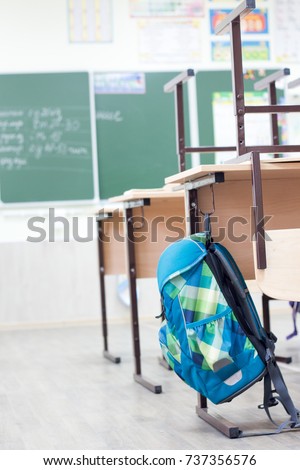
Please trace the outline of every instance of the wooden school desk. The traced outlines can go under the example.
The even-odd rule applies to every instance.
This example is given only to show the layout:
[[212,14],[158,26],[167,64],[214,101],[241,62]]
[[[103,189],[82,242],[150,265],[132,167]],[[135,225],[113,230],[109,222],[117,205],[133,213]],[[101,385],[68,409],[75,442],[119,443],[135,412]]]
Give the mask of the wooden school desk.
[[[252,233],[256,231],[258,221],[266,230],[295,229],[300,227],[300,161],[292,158],[265,160],[260,162],[262,190],[264,225],[260,222],[252,208],[257,207],[253,170],[250,162],[234,164],[202,165],[197,167],[166,178],[166,183],[176,184],[185,189],[185,201],[187,225],[187,233],[194,233],[201,230],[202,224],[201,213],[212,213],[211,218],[212,235],[215,241],[221,242],[232,254],[246,280],[252,280],[256,278],[255,271],[256,262],[253,252]],[[199,394],[199,402],[196,409],[199,416],[229,437],[238,437],[240,431],[235,425],[220,417],[216,417],[208,410],[206,398]],[[264,323],[269,323],[269,319],[264,318]]]
[[183,191],[174,192],[170,186],[161,189],[131,190],[117,197],[111,198],[109,202],[123,204],[125,231],[125,240],[127,259],[127,267],[129,283],[131,308],[131,322],[135,363],[134,380],[154,393],[161,393],[162,389],[161,385],[154,384],[142,376],[141,359],[141,350],[139,328],[138,304],[136,286],[137,278],[155,278],[158,261],[163,250],[171,243],[185,236],[185,222],[184,195]]
[[[201,165],[197,167],[166,178],[166,183],[175,183],[184,187],[187,199],[186,214],[192,220],[199,210],[204,213],[213,212],[211,217],[212,227],[212,234],[215,240],[222,242],[232,254],[240,268],[244,277],[248,280],[255,279],[255,272],[252,242],[253,225],[252,216],[253,201],[252,196],[252,175],[250,161],[245,163],[233,164]],[[263,193],[265,224],[265,230],[300,228],[300,160],[291,158],[261,160],[261,170]],[[191,226],[186,228],[191,231]],[[197,221],[201,223],[201,217]]]

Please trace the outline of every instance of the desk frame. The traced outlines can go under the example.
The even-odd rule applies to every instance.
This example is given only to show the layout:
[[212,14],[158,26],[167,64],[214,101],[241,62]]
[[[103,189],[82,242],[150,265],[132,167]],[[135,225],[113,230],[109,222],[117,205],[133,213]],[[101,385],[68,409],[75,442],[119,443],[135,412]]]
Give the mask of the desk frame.
[[133,216],[133,208],[138,207],[143,207],[151,204],[149,197],[144,199],[124,202],[126,236],[127,254],[128,252],[128,273],[130,293],[131,311],[131,321],[133,344],[135,364],[134,380],[155,394],[160,394],[162,391],[162,385],[152,384],[154,383],[142,376],[140,339],[139,324],[137,290],[137,278],[135,252],[135,234],[132,220]]
[[[260,153],[273,153],[277,156],[279,152],[300,152],[300,145],[279,145],[277,113],[282,112],[300,112],[300,106],[276,105],[276,98],[275,81],[279,76],[274,77],[265,83],[269,88],[269,106],[245,106],[241,38],[241,19],[256,7],[255,0],[245,0],[230,13],[216,28],[216,34],[222,34],[230,30],[234,103],[234,113],[236,117],[236,123],[237,149],[238,157],[231,161],[236,163],[242,161],[251,160],[252,182],[253,212],[255,224],[255,233],[257,264],[258,269],[266,269],[266,252],[264,228],[260,222],[264,218],[262,183],[260,163]],[[246,146],[245,137],[245,113],[269,113],[276,116],[271,118],[273,145],[267,146]],[[196,410],[198,416],[229,437],[239,437],[241,432],[238,427],[219,416],[209,413],[206,398],[199,394]],[[197,190],[191,188],[188,197],[190,213],[195,213],[198,203]],[[268,296],[263,298],[264,314],[264,322],[268,323],[267,327],[270,327]],[[191,234],[196,230],[191,221]]]
[[99,269],[100,283],[101,305],[101,310],[102,330],[104,345],[103,356],[107,359],[116,364],[118,364],[121,362],[121,358],[110,353],[108,345],[108,332],[107,315],[106,300],[105,277],[105,262],[103,242],[104,230],[104,225],[106,220],[111,220],[113,216],[113,212],[109,212],[105,213],[99,213],[96,219],[97,223],[98,235],[98,255]]
[[[124,252],[127,248],[128,260],[128,273],[130,296],[130,301],[131,325],[133,342],[134,358],[134,380],[149,390],[156,394],[162,393],[162,389],[161,385],[154,384],[149,380],[142,376],[140,339],[138,311],[137,287],[136,278],[136,265],[134,244],[135,242],[134,230],[132,221],[133,213],[133,208],[138,207],[142,207],[150,205],[150,198],[142,199],[124,202],[125,235],[124,246]],[[105,261],[103,241],[104,233],[104,223],[112,220],[113,212],[100,212],[97,217],[98,233],[98,245],[99,265],[101,305],[102,328],[104,343],[104,347],[103,356],[107,359],[116,364],[121,363],[121,358],[110,353],[108,346],[108,330],[106,308],[105,273]]]
[[[238,216],[247,217],[246,242],[248,244],[233,247],[235,239],[231,240],[227,235],[228,242],[233,249],[234,256],[241,256],[240,260],[242,272],[249,276],[244,279],[253,279],[253,271],[252,234],[255,230],[256,238],[264,240],[264,227],[260,220],[264,221],[262,183],[264,187],[266,214],[274,214],[275,218],[270,223],[270,230],[279,229],[298,226],[299,218],[290,217],[298,214],[300,201],[299,190],[300,166],[299,161],[295,163],[267,163],[260,163],[259,153],[250,153],[251,162],[244,165],[205,165],[197,169],[187,170],[184,174],[180,173],[169,178],[167,182],[183,185],[187,194],[186,198],[187,204],[186,213],[189,217],[190,233],[199,232],[200,213],[209,212],[212,206],[213,196],[209,186],[213,185],[216,198],[220,198],[220,207],[216,211],[216,217],[220,216],[220,224],[226,224],[230,219],[232,212]],[[205,398],[200,395],[196,412],[203,419],[229,437],[239,437],[238,427],[219,416],[215,416],[208,408]],[[291,178],[290,187],[285,199],[281,201],[281,194]],[[249,213],[250,207],[255,207],[254,215],[254,224],[249,222],[253,219]],[[264,251],[259,252],[261,265],[264,260]],[[221,225],[222,228],[228,225]],[[213,236],[218,234],[213,232]],[[244,256],[246,246],[247,250]]]
[[[222,183],[224,182],[224,173],[218,172],[213,174],[206,176],[192,182],[185,183],[184,185],[186,193],[186,199],[188,206],[187,208],[190,215],[189,222],[189,231],[191,235],[196,233],[199,231],[198,222],[199,207],[198,206],[198,189],[201,187]],[[221,416],[210,411],[208,407],[207,398],[198,393],[198,403],[196,407],[196,412],[199,417],[218,430],[230,438],[239,438],[241,431],[239,427],[227,420]]]

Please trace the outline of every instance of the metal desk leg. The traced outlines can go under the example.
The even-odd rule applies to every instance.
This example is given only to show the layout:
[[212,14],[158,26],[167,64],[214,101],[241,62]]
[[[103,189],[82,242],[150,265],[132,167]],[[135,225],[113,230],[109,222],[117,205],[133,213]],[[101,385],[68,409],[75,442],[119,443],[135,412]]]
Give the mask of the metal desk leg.
[[238,438],[242,432],[239,427],[227,420],[221,416],[213,412],[208,409],[207,400],[204,396],[198,394],[198,404],[196,407],[196,412],[199,417],[218,430],[230,438]]
[[[240,437],[241,431],[238,427],[221,416],[209,410],[206,397],[198,393],[198,404],[196,407],[196,412],[199,417],[218,430],[230,438],[235,438]],[[194,188],[192,183],[186,191],[186,203],[188,204],[189,222],[189,229],[190,235],[199,232],[198,197],[197,187],[201,187],[200,186],[200,182],[196,182]],[[220,175],[214,175],[212,181],[212,177],[204,179],[201,185],[202,186],[218,183],[218,182],[222,183],[225,179]]]
[[104,343],[104,347],[103,356],[112,362],[117,364],[121,362],[121,358],[113,355],[109,352],[108,347],[108,331],[107,324],[106,303],[105,280],[104,254],[103,245],[103,227],[104,219],[102,220],[98,218],[97,222],[98,226],[98,250],[99,266],[100,284],[101,304],[102,326],[103,337]]
[[134,380],[152,392],[158,394],[162,392],[162,388],[161,385],[156,385],[151,382],[142,376],[141,367],[140,337],[139,332],[138,306],[136,284],[136,270],[135,253],[134,242],[135,244],[134,235],[134,231],[132,219],[133,212],[131,207],[125,209],[126,226],[127,234],[126,238],[128,258],[129,278],[130,297],[131,307],[131,318],[133,342],[135,366]]

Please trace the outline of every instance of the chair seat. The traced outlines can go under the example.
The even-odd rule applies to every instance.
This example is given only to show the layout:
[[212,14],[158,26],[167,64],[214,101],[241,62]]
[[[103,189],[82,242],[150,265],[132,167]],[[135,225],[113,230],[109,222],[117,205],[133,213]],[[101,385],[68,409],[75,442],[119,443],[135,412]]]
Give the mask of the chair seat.
[[300,301],[300,229],[285,229],[283,230],[272,230],[266,231],[266,250],[267,268],[263,270],[257,269],[256,262],[256,246],[253,242],[255,270],[255,275],[257,283],[262,292],[270,297],[280,300],[285,300]]

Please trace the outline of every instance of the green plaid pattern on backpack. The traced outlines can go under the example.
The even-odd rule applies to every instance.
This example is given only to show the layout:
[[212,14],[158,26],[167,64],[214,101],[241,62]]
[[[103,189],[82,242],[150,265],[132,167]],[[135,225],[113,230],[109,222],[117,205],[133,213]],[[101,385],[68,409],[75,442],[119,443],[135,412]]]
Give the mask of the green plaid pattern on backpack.
[[[189,239],[192,250],[201,255],[197,262],[192,262],[168,275],[161,290],[166,320],[162,323],[159,335],[160,343],[164,357],[172,369],[186,382],[216,403],[229,399],[241,389],[247,387],[250,378],[251,382],[264,373],[265,367],[258,354],[256,349],[241,327],[232,309],[229,305],[210,267],[206,261],[206,249],[202,241],[194,237]],[[254,374],[248,371],[244,373],[242,370],[250,366]],[[210,395],[208,384],[212,391]]]

